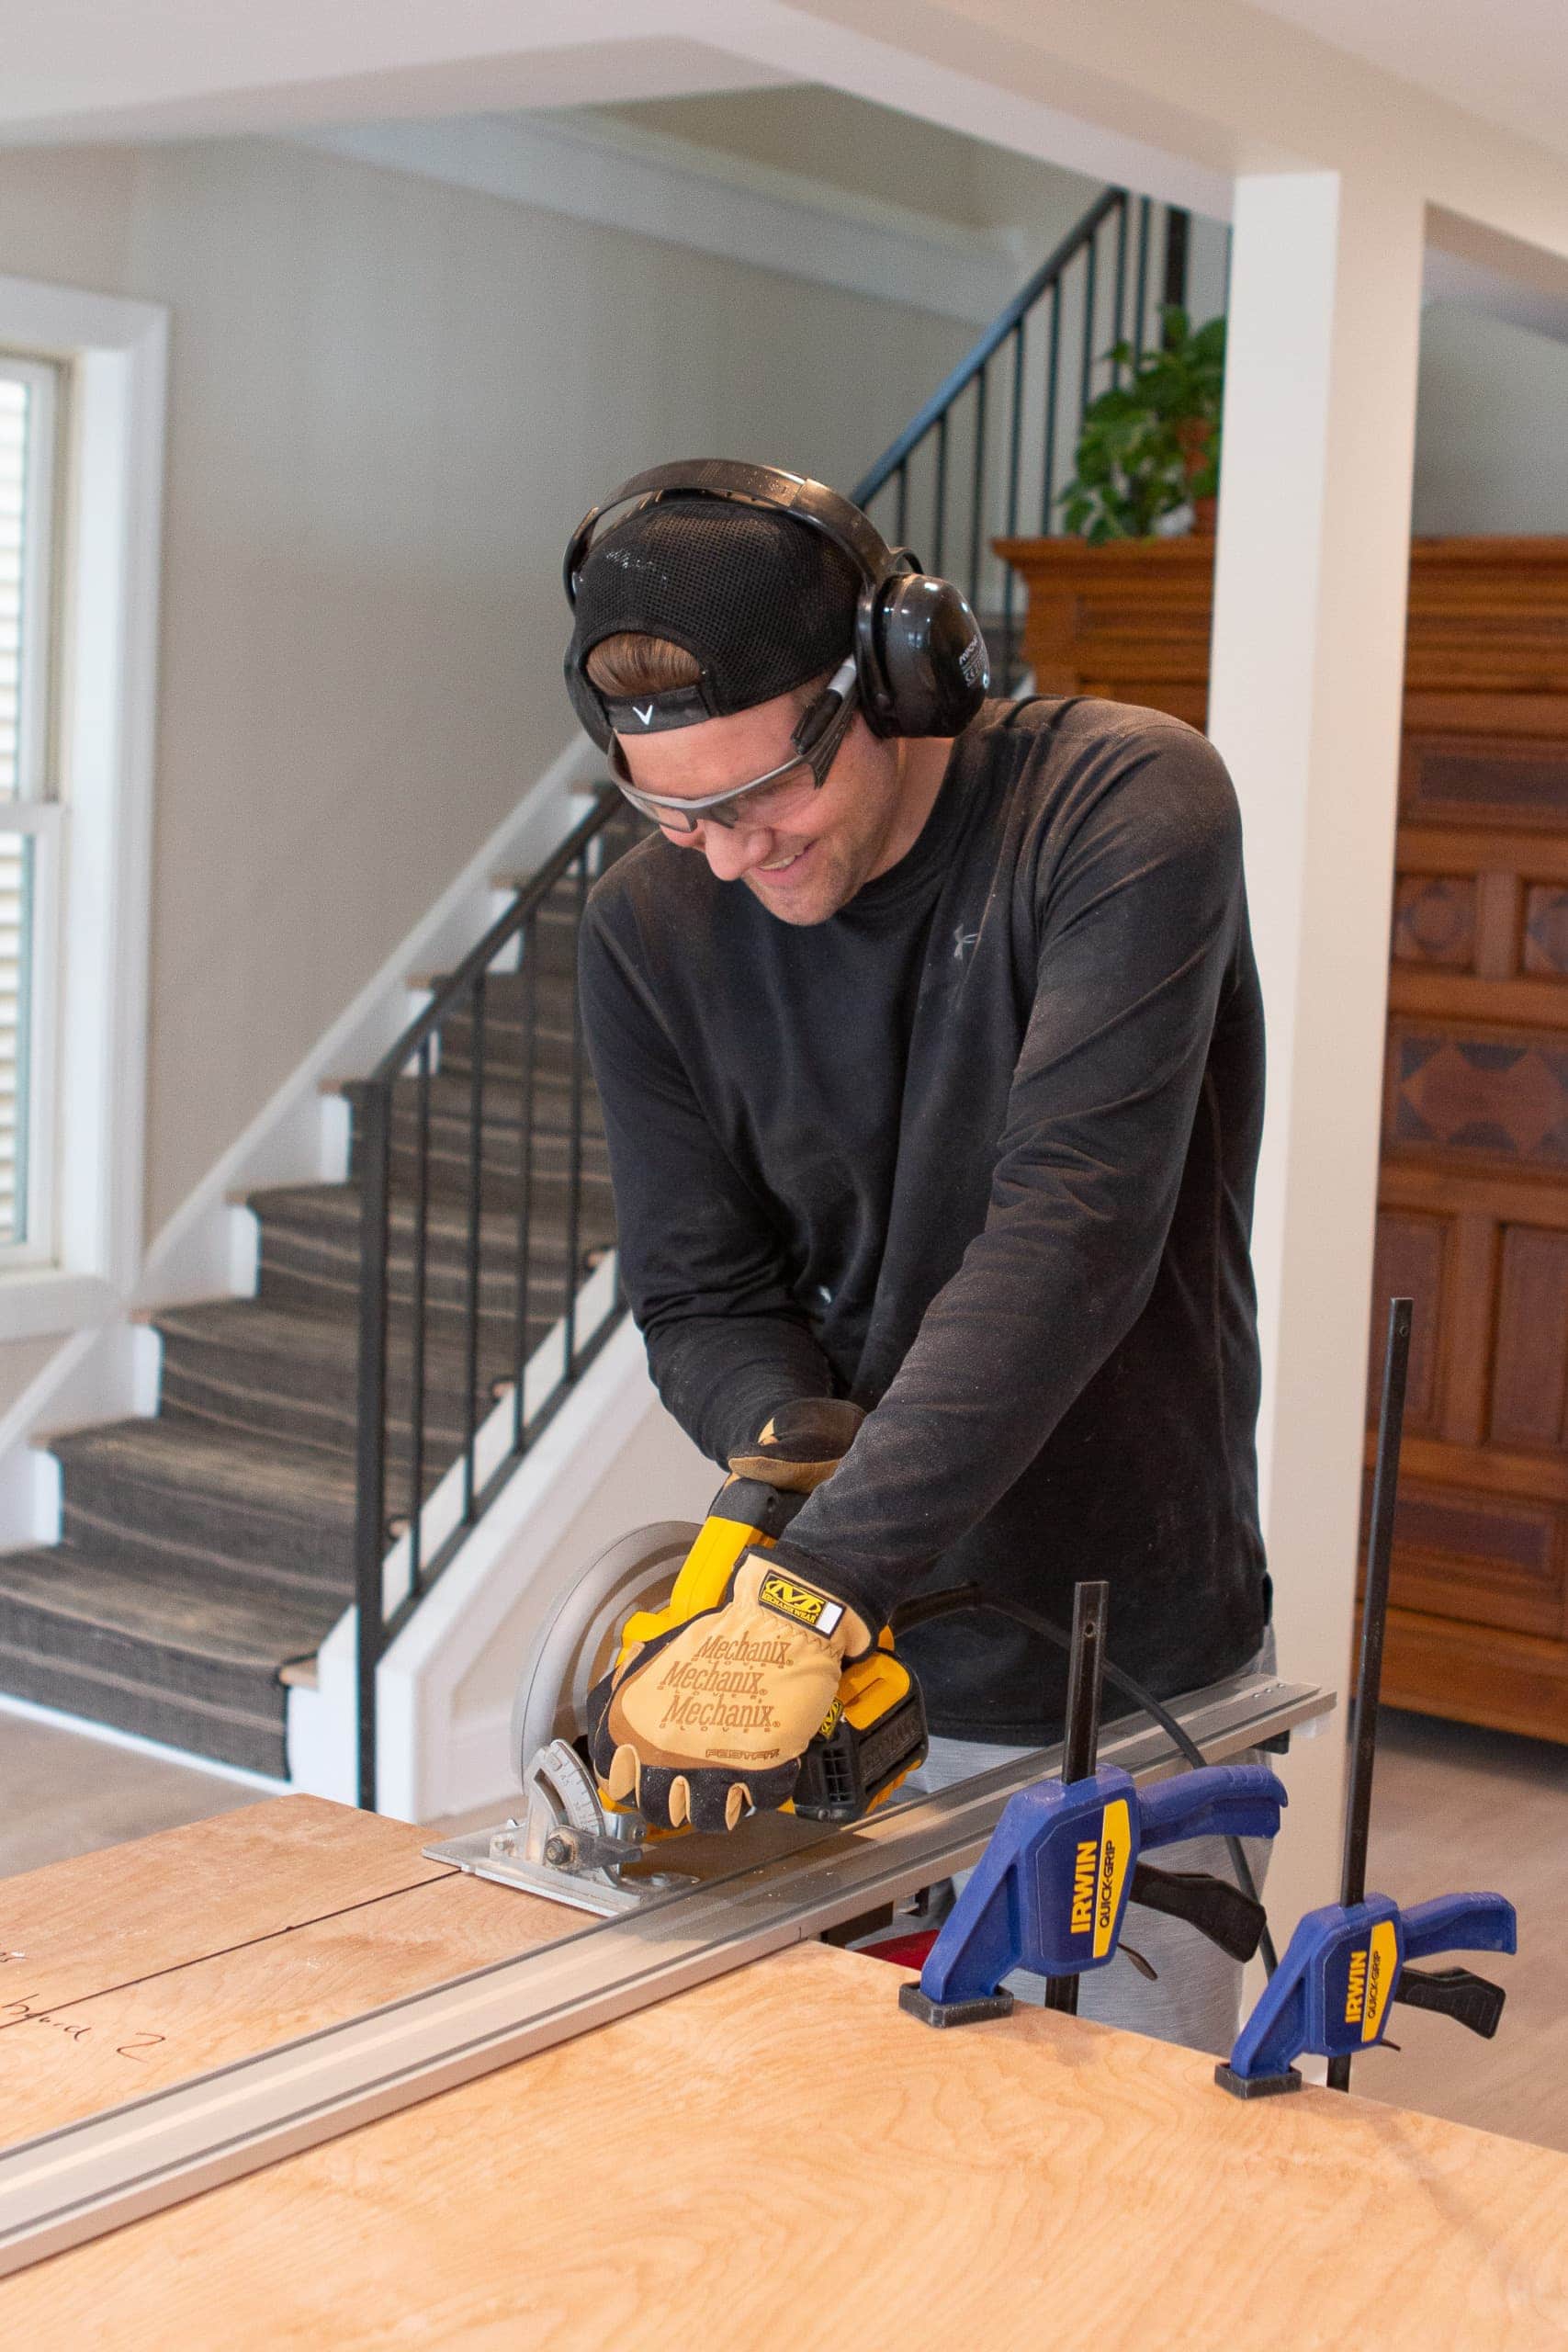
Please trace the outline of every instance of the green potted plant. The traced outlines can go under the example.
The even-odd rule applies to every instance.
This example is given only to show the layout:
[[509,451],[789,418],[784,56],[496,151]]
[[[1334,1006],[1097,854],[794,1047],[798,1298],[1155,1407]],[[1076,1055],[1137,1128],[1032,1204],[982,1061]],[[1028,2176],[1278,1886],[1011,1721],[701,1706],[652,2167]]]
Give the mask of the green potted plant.
[[1095,398],[1084,413],[1077,448],[1075,475],[1059,495],[1065,526],[1092,543],[1153,535],[1163,518],[1190,505],[1198,530],[1213,528],[1217,491],[1225,326],[1223,315],[1194,330],[1185,310],[1170,305],[1162,311],[1159,345],[1137,357],[1128,341],[1118,342],[1106,357],[1128,374],[1126,381]]

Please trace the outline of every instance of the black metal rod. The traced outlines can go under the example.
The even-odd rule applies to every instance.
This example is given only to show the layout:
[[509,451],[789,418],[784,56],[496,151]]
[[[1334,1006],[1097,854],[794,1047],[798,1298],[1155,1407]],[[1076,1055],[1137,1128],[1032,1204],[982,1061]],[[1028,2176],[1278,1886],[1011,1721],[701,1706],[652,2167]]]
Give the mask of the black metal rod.
[[432,1040],[426,1038],[420,1046],[416,1097],[415,1170],[411,1308],[411,1430],[408,1518],[409,1525],[409,1578],[412,1590],[420,1587],[423,1529],[422,1523],[425,1423],[425,1363],[428,1225],[428,1170]]
[[1134,325],[1134,362],[1142,361],[1146,326],[1147,277],[1151,232],[1152,200],[1146,196],[1140,199],[1135,281],[1135,309]]
[[937,421],[935,448],[934,512],[931,559],[933,571],[940,575],[942,570],[945,542],[948,481],[948,458],[950,411],[944,410]]
[[907,537],[908,492],[908,464],[907,459],[897,467],[897,483],[895,536],[895,544],[902,544]]
[[[569,1384],[576,1375],[576,1330],[579,1274],[583,1115],[586,1072],[585,1047],[580,994],[572,989],[572,1041],[570,1070],[569,1163],[564,1300],[563,1378]],[[581,937],[589,878],[586,850],[578,865],[573,943]]]
[[532,1269],[532,1225],[537,1012],[537,913],[530,917],[522,939],[522,1062],[520,1073],[517,1248],[518,1270],[513,1351],[513,1447],[521,1453],[526,1439],[525,1375],[530,1349],[528,1329]]
[[982,530],[985,502],[985,464],[987,378],[985,368],[976,378],[976,396],[969,559],[969,602],[977,613],[980,604],[980,571],[982,558]]
[[[1075,1587],[1061,1779],[1066,1786],[1092,1776],[1098,1749],[1109,1595],[1107,1581],[1079,1581]],[[1079,1976],[1071,1974],[1046,1979],[1045,2007],[1063,2014],[1077,2013]]]
[[1055,486],[1060,345],[1061,285],[1059,281],[1051,288],[1051,304],[1046,353],[1046,392],[1042,491],[1042,535],[1050,535],[1055,503]]
[[390,1105],[390,1087],[367,1085],[356,1104],[361,1187],[360,1302],[356,1456],[355,1577],[356,1623],[355,1639],[357,1795],[360,1807],[374,1811],[377,1800],[377,1671],[384,1645],[383,1565],[387,1544],[385,1516],[387,1352]]
[[1098,230],[1123,194],[1121,189],[1108,188],[1065,237],[963,358],[903,431],[856,485],[851,495],[861,507],[886,482],[983,366]]
[[[1005,536],[1010,539],[1017,534],[1024,371],[1024,322],[1021,318],[1013,332],[1013,346],[1005,514]],[[1010,673],[1013,662],[1015,574],[1010,561],[1006,567],[1003,594],[1003,663]]]
[[[1114,312],[1112,331],[1112,346],[1119,346],[1122,340],[1127,255],[1128,217],[1128,199],[1123,196],[1118,211],[1114,288]],[[1113,389],[1120,387],[1121,361],[1113,356],[1111,362],[1111,384]]]
[[465,1277],[464,1428],[462,1520],[466,1525],[474,1520],[478,1413],[479,1345],[483,1178],[483,1105],[486,1044],[486,975],[481,971],[474,979],[470,1011],[470,1080],[467,1171],[468,1195]]
[[[1352,1731],[1352,1758],[1346,1809],[1340,1902],[1349,1907],[1363,1901],[1395,1511],[1413,1317],[1413,1300],[1396,1297],[1390,1301],[1362,1613],[1359,1667]],[[1343,2090],[1348,2087],[1351,2059],[1347,2055],[1329,2060],[1328,2086]]]
[[1185,209],[1168,206],[1167,215],[1163,300],[1165,307],[1185,308],[1187,300],[1190,233],[1190,215]]
[[1097,286],[1097,240],[1091,237],[1086,248],[1086,283],[1085,287],[1079,404],[1080,427],[1090,403],[1092,378],[1094,328]]

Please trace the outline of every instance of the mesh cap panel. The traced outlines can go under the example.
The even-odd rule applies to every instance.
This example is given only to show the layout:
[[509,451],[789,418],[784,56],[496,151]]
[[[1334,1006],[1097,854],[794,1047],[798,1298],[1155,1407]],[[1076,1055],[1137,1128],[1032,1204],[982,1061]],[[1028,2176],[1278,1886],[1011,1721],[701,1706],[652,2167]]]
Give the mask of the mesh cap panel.
[[735,712],[771,699],[837,666],[852,650],[861,575],[848,556],[813,526],[782,514],[705,498],[674,496],[634,512],[596,541],[581,568],[568,668],[581,671],[593,646],[623,631],[665,637],[692,654],[704,667],[704,693],[692,718]]

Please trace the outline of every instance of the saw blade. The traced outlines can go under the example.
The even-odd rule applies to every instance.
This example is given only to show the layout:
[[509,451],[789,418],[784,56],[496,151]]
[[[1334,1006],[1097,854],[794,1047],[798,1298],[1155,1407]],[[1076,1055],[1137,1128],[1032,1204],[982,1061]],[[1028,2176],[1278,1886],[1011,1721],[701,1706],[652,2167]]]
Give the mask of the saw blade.
[[542,1627],[521,1675],[512,1717],[512,1754],[520,1782],[536,1753],[556,1738],[573,1741],[583,1729],[588,1691],[612,1664],[623,1623],[635,1609],[657,1606],[667,1599],[682,1565],[699,1532],[699,1522],[668,1521],[629,1532],[604,1549],[573,1581]]

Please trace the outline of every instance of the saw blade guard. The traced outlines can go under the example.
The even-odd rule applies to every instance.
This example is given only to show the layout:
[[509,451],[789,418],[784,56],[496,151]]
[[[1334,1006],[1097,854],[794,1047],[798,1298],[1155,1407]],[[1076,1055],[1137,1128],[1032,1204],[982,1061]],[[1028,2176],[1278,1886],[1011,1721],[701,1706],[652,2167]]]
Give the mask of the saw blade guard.
[[629,1532],[602,1551],[563,1595],[536,1640],[520,1679],[512,1715],[512,1755],[521,1785],[536,1754],[555,1739],[574,1742],[584,1727],[588,1692],[613,1663],[625,1621],[636,1609],[654,1610],[668,1600],[675,1577],[702,1530],[699,1521],[667,1521]]

